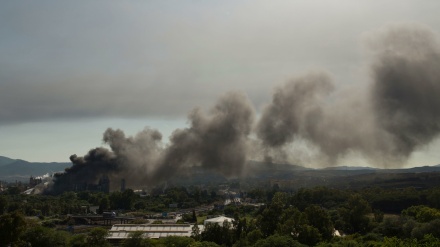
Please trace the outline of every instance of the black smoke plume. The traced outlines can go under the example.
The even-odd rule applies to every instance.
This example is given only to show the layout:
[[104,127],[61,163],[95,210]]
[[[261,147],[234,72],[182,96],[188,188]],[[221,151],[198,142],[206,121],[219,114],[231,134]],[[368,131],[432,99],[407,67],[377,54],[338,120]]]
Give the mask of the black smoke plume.
[[103,147],[90,150],[88,154],[83,157],[71,156],[73,166],[64,173],[57,176],[54,186],[54,192],[65,190],[66,186],[70,186],[80,183],[96,183],[102,175],[117,179],[126,178],[128,183],[149,185],[168,180],[184,166],[198,166],[217,171],[229,177],[234,176],[239,176],[248,157],[248,136],[251,131],[254,118],[254,111],[245,95],[238,93],[228,93],[219,99],[216,105],[206,115],[199,109],[194,109],[189,115],[190,127],[175,130],[170,138],[170,143],[164,148],[161,140],[162,136],[157,130],[146,129],[133,137],[128,137],[120,130],[107,129],[104,134],[103,141],[110,146],[111,151]]
[[162,136],[158,131],[146,128],[133,137],[125,137],[125,134],[120,130],[115,130],[108,128],[103,135],[103,141],[110,146],[111,150],[101,147],[90,150],[83,158],[76,155],[71,155],[70,159],[72,163],[72,167],[66,169],[65,173],[57,174],[55,179],[53,188],[51,188],[53,193],[59,193],[66,190],[74,190],[88,185],[86,184],[95,184],[103,175],[112,178],[118,178],[117,182],[122,178],[129,178],[134,182],[139,181],[139,174],[148,174],[152,169],[151,165],[154,165],[162,149],[160,145]]
[[[108,129],[104,134],[104,141],[111,149],[102,148],[91,149],[84,157],[71,156],[72,167],[56,177],[55,190],[80,182],[94,183],[103,175],[118,178],[126,178],[128,182],[150,185],[167,180],[187,166],[199,166],[219,172],[227,176],[241,176],[247,160],[256,158],[271,160],[292,158],[288,145],[300,143],[317,150],[319,161],[325,165],[336,164],[341,159],[352,153],[359,154],[374,166],[383,166],[401,164],[415,151],[433,141],[440,134],[440,47],[433,32],[426,28],[415,25],[400,25],[381,30],[370,37],[370,49],[372,57],[370,90],[353,91],[348,94],[335,93],[337,88],[327,72],[313,72],[293,79],[275,90],[271,103],[265,107],[258,122],[254,125],[254,110],[246,96],[239,93],[229,93],[220,98],[214,107],[207,114],[197,107],[188,115],[189,127],[175,130],[171,136],[168,144],[164,146],[160,132],[148,128],[133,137],[126,137],[121,130]],[[301,162],[304,154],[295,154],[296,161]]]

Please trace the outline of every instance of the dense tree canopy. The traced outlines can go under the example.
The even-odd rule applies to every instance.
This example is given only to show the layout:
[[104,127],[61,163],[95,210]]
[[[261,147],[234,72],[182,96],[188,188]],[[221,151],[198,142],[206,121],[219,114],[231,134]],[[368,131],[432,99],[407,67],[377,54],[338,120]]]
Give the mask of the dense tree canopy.
[[[201,222],[209,215],[224,214],[234,219],[232,223],[208,224],[203,231],[198,227],[192,227],[193,237],[169,237],[157,240],[148,239],[140,232],[133,233],[121,246],[251,246],[438,246],[440,242],[440,212],[438,196],[440,193],[438,188],[419,190],[411,188],[397,189],[367,188],[360,190],[337,189],[324,187],[302,188],[295,191],[283,191],[280,187],[254,188],[247,192],[239,192],[243,200],[254,201],[262,204],[239,204],[221,205],[224,199],[231,199],[230,194],[223,197],[214,191],[193,186],[188,188],[171,186],[156,195],[140,195],[129,189],[123,192],[99,193],[85,191],[81,192],[66,192],[58,196],[42,195],[23,195],[10,190],[0,196],[0,246],[73,246],[77,247],[96,246],[110,246],[106,238],[109,230],[102,228],[95,228],[73,234],[67,230],[76,223],[70,214],[94,214],[90,211],[91,206],[99,206],[98,213],[109,210],[116,210],[120,213],[138,217],[138,222],[146,222],[143,216],[171,210],[170,206],[186,209],[182,222]],[[206,212],[196,212],[195,207],[204,205],[218,205]]]

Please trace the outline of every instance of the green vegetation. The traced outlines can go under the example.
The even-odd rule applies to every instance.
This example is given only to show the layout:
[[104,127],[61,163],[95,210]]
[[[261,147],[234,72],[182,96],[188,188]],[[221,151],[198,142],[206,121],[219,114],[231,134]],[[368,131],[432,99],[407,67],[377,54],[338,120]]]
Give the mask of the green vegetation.
[[[140,195],[129,189],[122,192],[113,192],[108,194],[89,192],[66,192],[58,196],[42,195],[23,195],[10,188],[0,195],[0,246],[111,246],[107,240],[108,226],[94,226],[70,216],[75,215],[96,214],[91,211],[92,205],[98,206],[98,213],[110,210],[117,211],[119,215],[128,215],[135,218],[134,223],[154,223],[165,222],[168,218],[145,219],[146,216],[178,209],[187,211],[178,223],[191,222],[202,223],[207,217],[222,214],[234,219],[232,223],[214,224],[207,225],[203,231],[197,227],[192,228],[193,237],[168,237],[157,240],[144,238],[141,232],[132,233],[129,238],[119,244],[123,246],[298,246],[440,246],[440,188],[421,189],[407,188],[399,189],[367,188],[354,190],[323,187],[303,188],[296,191],[282,191],[277,185],[268,190],[253,188],[247,192],[239,191],[243,204],[223,206],[224,199],[230,199],[230,195],[222,196],[214,190],[202,190],[196,187],[173,187],[148,195]],[[209,209],[202,211],[194,210],[203,206]]]

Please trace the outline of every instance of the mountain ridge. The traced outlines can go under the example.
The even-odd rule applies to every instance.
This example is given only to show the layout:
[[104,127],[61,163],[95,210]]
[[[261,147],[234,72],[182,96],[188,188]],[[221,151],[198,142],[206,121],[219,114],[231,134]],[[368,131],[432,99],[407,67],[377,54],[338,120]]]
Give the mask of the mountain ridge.
[[0,156],[0,167],[4,165],[6,165],[14,162],[17,160],[3,156]]
[[7,158],[9,157],[0,156],[0,180],[5,181],[24,181],[28,180],[30,176],[41,176],[46,174],[51,173],[63,171],[72,165],[70,162],[31,162],[24,160]]
[[[410,168],[390,169],[368,167],[344,166],[317,168],[310,168],[292,164],[282,163],[284,164],[271,163],[249,160],[247,163],[246,171],[250,177],[264,177],[269,178],[280,177],[291,178],[293,174],[298,174],[298,172],[305,174],[318,174],[321,176],[338,176],[346,174],[354,174],[375,173],[379,174],[394,173],[413,173],[436,172],[440,172],[440,165],[415,167]],[[60,172],[73,165],[69,162],[31,162],[19,159],[12,159],[4,156],[0,156],[0,180],[5,181],[27,181],[30,176],[41,176],[49,173]],[[191,169],[197,169],[197,167],[192,167]],[[197,173],[204,173],[202,170]]]

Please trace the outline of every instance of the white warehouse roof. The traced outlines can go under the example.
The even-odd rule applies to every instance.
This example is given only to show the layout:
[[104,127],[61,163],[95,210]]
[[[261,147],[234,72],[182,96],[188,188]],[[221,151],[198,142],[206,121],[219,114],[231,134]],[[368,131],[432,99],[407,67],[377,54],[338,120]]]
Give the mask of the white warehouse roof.
[[160,238],[170,236],[183,236],[190,237],[191,235],[193,225],[187,224],[148,224],[150,225],[142,224],[117,224],[113,225],[109,232],[107,239],[112,240],[119,240],[128,238],[130,233],[137,232],[143,232],[143,237],[150,238]]
[[233,218],[231,218],[223,216],[219,216],[219,217],[208,219],[207,218],[204,222],[204,226],[205,225],[209,223],[215,223],[221,225],[223,225],[223,223],[225,220],[232,224]]

